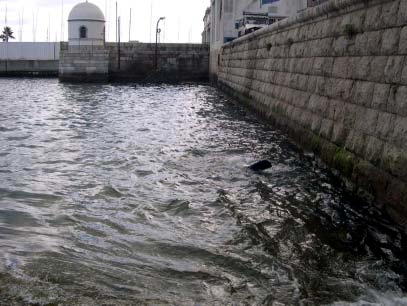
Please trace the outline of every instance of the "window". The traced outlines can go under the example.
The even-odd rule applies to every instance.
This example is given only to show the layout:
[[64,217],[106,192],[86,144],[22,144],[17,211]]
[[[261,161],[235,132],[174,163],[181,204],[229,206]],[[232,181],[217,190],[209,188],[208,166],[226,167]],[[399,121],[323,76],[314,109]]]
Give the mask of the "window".
[[87,38],[87,28],[85,26],[81,26],[79,30],[79,37],[82,38]]

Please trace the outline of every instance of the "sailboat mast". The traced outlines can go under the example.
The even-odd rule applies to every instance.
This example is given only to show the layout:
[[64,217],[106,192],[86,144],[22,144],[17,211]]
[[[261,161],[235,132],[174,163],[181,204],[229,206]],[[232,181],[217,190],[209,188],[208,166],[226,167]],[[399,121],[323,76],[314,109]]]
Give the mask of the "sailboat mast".
[[63,21],[64,17],[64,0],[61,0],[61,23],[60,40],[63,41],[64,41],[64,19]]
[[8,5],[7,0],[5,2],[5,26],[9,25],[8,24]]
[[152,42],[152,38],[153,22],[153,0],[151,0],[151,4],[150,17],[150,43]]

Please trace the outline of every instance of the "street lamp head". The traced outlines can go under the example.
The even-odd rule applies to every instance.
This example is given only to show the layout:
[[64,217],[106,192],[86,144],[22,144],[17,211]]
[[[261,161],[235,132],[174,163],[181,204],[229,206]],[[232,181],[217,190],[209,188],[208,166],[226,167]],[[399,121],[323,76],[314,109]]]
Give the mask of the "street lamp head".
[[160,17],[160,20],[165,20],[165,17]]

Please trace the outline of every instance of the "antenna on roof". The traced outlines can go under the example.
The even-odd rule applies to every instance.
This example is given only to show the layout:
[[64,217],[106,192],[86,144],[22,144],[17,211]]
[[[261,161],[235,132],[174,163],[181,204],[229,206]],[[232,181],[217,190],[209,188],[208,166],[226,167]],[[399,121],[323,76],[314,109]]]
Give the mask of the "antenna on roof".
[[131,40],[131,33],[132,17],[132,8],[130,8],[130,12],[129,23],[129,43]]

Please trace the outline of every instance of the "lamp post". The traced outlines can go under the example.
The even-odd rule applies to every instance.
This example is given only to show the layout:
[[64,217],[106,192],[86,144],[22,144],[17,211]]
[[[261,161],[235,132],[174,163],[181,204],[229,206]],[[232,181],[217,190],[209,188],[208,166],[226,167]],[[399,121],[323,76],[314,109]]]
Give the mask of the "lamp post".
[[156,29],[156,35],[155,52],[155,71],[159,70],[158,69],[158,39],[159,33],[162,31],[159,29],[159,25],[160,21],[165,19],[165,17],[160,17],[157,22]]

